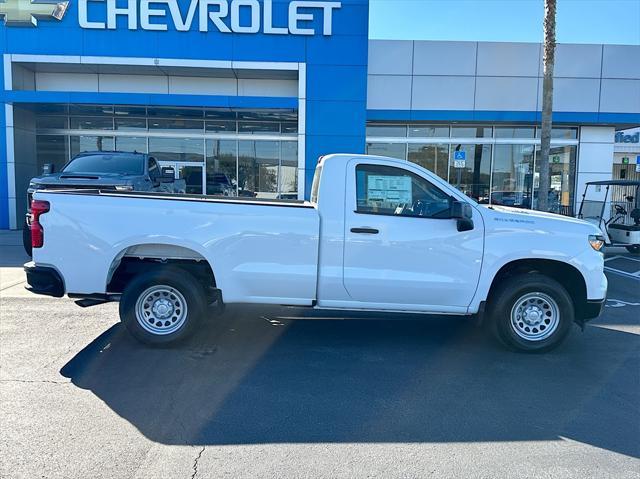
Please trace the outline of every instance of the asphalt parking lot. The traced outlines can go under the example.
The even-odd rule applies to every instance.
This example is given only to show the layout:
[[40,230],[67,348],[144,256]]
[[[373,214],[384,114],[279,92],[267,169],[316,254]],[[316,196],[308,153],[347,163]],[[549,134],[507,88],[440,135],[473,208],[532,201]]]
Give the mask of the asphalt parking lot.
[[504,351],[472,324],[458,320],[289,320],[263,310],[231,309],[183,348],[147,349],[134,342],[118,323],[117,305],[109,304],[82,310],[70,301],[32,297],[23,290],[20,247],[5,236],[0,258],[0,477],[157,478],[282,477],[584,477],[640,478],[640,278],[634,276],[633,261],[611,261],[609,301],[604,315],[581,332],[577,327],[562,348],[545,355],[524,355]]

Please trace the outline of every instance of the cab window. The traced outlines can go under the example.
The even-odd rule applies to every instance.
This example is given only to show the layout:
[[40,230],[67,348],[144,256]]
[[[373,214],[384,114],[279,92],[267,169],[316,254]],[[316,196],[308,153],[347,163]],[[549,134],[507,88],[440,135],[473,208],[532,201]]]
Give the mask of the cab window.
[[401,168],[378,165],[364,165],[356,166],[357,213],[412,217],[437,218],[450,218],[451,197],[425,179],[407,170]]

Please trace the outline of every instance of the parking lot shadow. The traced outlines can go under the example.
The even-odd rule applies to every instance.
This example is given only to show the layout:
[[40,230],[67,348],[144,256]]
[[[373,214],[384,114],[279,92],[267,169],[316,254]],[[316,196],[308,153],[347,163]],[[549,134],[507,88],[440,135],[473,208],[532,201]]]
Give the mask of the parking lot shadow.
[[637,420],[637,406],[640,402],[638,336],[591,326],[582,334],[576,329],[566,345],[547,355],[524,355],[505,351],[486,338],[480,329],[461,320],[317,320],[289,321],[236,310],[214,321],[195,339],[179,347],[152,350],[135,343],[119,324],[108,330],[71,359],[60,371],[78,387],[89,390],[151,440],[166,444],[206,444],[525,441],[571,439],[640,458],[640,425]]

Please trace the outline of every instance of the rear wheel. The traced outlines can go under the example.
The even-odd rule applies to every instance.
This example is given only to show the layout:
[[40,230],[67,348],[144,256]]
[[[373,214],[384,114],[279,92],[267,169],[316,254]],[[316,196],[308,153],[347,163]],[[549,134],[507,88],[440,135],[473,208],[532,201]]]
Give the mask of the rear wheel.
[[528,273],[506,279],[504,284],[499,286],[492,296],[490,307],[494,331],[498,339],[509,348],[524,352],[541,352],[550,350],[558,346],[567,336],[575,317],[574,307],[571,297],[561,284],[549,277],[536,273]]
[[627,251],[632,254],[636,254],[636,255],[640,254],[640,245],[628,245],[630,246],[626,246]]
[[203,287],[190,273],[179,268],[163,266],[139,275],[132,280],[123,292],[120,303],[120,318],[128,330],[137,340],[149,345],[166,345],[178,342],[190,336],[202,321],[206,308],[206,299]]

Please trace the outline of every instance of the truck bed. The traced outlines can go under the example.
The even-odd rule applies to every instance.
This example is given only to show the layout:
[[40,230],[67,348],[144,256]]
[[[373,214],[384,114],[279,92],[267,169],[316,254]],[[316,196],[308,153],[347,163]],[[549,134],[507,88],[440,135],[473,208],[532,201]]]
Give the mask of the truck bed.
[[63,194],[89,196],[103,196],[152,199],[213,203],[240,204],[247,204],[284,207],[314,208],[313,204],[307,201],[301,200],[272,199],[266,198],[238,197],[231,197],[208,195],[185,194],[160,192],[136,192],[118,191],[102,189],[74,188],[56,188],[54,189],[43,189],[38,191],[42,193]]
[[320,219],[314,204],[301,201],[217,197],[146,192],[123,192],[92,190],[38,190],[33,197],[50,202],[50,211],[42,215],[40,221],[44,228],[44,247],[34,249],[34,261],[39,265],[56,267],[64,280],[66,294],[97,294],[107,292],[110,278],[123,257],[158,258],[181,258],[207,262],[214,273],[216,286],[223,291],[225,303],[260,303],[311,306],[316,298]]

